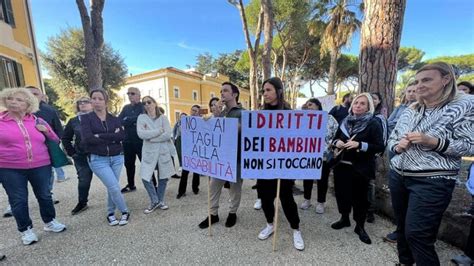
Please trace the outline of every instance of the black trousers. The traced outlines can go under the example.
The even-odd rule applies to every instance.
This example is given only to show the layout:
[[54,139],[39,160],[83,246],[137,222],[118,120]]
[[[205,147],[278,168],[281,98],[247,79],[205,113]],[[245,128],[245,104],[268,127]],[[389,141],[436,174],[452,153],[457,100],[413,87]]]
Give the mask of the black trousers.
[[392,200],[392,204],[397,222],[397,243],[399,262],[403,264],[432,265],[440,265],[440,263],[434,246],[441,221],[444,213],[450,203],[455,184],[455,181],[442,178],[408,177],[404,177],[391,170],[390,174],[389,185]]
[[474,259],[474,219],[472,219],[470,228],[470,232],[468,238],[464,251],[466,256],[470,257],[473,261]]
[[[299,225],[300,221],[298,213],[297,206],[293,197],[292,189],[294,182],[293,180],[288,180],[282,179],[280,187],[280,200],[283,210],[288,221],[292,229],[299,229]],[[261,199],[262,203],[262,208],[266,217],[267,223],[273,223],[275,210],[274,201],[276,197],[277,189],[277,179],[273,179],[269,180],[257,179],[257,190],[258,194]]]
[[[317,202],[320,203],[325,203],[326,201],[326,197],[328,189],[328,183],[330,171],[331,169],[326,162],[323,162],[321,175],[321,179],[317,181]],[[304,197],[306,200],[310,200],[311,198],[314,180],[305,180],[303,181],[304,193]]]
[[93,173],[88,164],[87,155],[75,154],[73,156],[74,164],[78,177],[78,203],[88,203],[88,197],[91,184],[92,176],[93,178]]
[[[129,142],[125,143],[124,141],[123,145],[124,153],[124,164],[126,169],[127,177],[127,182],[129,187],[135,187],[135,181],[134,179],[136,170],[135,161],[136,163],[136,158],[137,156],[141,162],[142,152],[142,148],[143,144],[141,143],[131,143]],[[157,187],[157,181],[155,176],[153,173],[151,180],[155,187]]]
[[[186,192],[187,188],[187,182],[189,173],[190,172],[186,170],[182,170],[182,174],[180,180],[178,191],[178,194],[182,195],[183,194]],[[193,173],[192,185],[192,189],[195,193],[199,192],[200,179],[200,175],[196,173]]]
[[339,213],[344,216],[349,215],[353,208],[353,218],[359,226],[363,226],[365,222],[366,217],[369,204],[367,196],[369,178],[363,176],[356,171],[352,165],[341,163],[334,168],[334,185],[337,204]]
[[124,156],[124,163],[126,170],[128,186],[131,187],[135,187],[135,166],[136,158],[137,156],[141,162],[142,148],[142,143],[123,142]]

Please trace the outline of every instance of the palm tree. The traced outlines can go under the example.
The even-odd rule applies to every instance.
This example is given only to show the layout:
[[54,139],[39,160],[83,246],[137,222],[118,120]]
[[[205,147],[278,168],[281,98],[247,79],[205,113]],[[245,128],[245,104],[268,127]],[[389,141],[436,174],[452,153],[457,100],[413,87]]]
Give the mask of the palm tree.
[[341,53],[341,49],[345,46],[350,44],[350,40],[353,33],[360,28],[361,23],[355,12],[349,9],[352,3],[348,3],[348,0],[333,0],[327,1],[326,10],[327,10],[326,15],[327,18],[326,25],[321,45],[321,57],[328,53],[330,56],[330,63],[328,85],[328,96],[335,93],[334,89],[336,80],[336,75],[337,61]]

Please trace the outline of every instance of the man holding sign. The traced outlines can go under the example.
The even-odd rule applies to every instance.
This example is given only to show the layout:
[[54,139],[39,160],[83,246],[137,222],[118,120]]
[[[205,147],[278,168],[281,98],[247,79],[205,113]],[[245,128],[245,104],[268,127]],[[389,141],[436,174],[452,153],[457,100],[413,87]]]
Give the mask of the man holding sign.
[[[240,122],[242,109],[244,110],[238,102],[240,92],[237,86],[229,82],[223,82],[221,89],[221,101],[225,104],[225,108],[220,115],[221,117],[230,118],[237,118],[239,122],[238,141],[237,149],[229,152],[237,153],[237,171],[235,183],[230,183],[230,192],[231,202],[230,211],[225,224],[226,227],[234,227],[237,218],[236,213],[240,204],[241,198],[242,180],[240,176]],[[219,200],[223,186],[227,180],[217,177],[211,178],[210,185],[210,214],[211,224],[217,223],[219,220],[218,214]],[[199,228],[204,229],[209,227],[209,216],[199,224]]]

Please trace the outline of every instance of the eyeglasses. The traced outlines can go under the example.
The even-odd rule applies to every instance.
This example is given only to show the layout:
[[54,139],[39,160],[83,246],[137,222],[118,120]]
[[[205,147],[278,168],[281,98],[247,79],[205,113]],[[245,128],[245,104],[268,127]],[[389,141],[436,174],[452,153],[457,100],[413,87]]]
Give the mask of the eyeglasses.
[[127,92],[127,95],[132,95],[133,96],[137,94],[134,92]]
[[144,106],[145,105],[150,105],[154,103],[151,101],[143,101]]
[[86,100],[84,101],[80,101],[76,102],[80,105],[89,104],[92,102]]

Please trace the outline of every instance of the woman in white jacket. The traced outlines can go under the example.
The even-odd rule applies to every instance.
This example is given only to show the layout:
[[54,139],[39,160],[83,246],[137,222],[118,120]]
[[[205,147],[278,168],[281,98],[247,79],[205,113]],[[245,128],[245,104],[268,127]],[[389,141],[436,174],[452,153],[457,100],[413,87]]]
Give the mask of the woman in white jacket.
[[[151,203],[149,207],[143,211],[146,215],[159,208],[165,210],[169,208],[164,201],[165,190],[167,185],[168,179],[176,173],[179,167],[179,163],[176,150],[171,140],[172,132],[169,121],[166,116],[161,113],[154,98],[146,95],[142,100],[145,107],[145,113],[138,116],[137,123],[137,131],[138,135],[143,141],[142,156],[140,176],[149,195]],[[158,170],[158,187],[155,187],[151,181],[151,178],[155,170]]]

